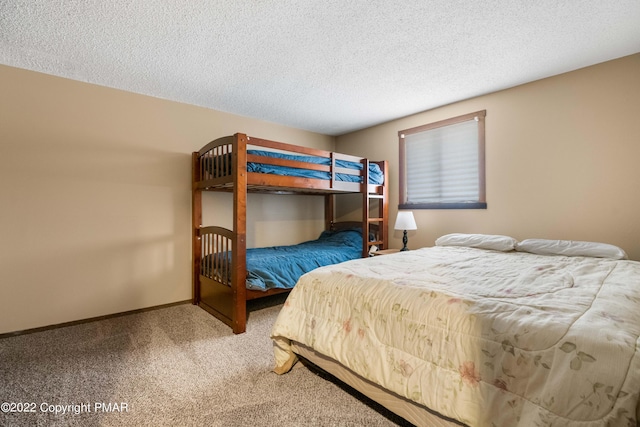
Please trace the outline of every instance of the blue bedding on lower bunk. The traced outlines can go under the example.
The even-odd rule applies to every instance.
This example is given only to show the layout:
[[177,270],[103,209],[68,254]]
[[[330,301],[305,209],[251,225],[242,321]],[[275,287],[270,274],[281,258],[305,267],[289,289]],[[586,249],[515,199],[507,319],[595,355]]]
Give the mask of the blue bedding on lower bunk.
[[[331,174],[328,172],[274,165],[263,163],[247,162],[247,168],[248,172],[253,172],[289,176],[327,180],[331,179]],[[247,154],[284,159],[323,165],[331,165],[330,158],[314,156],[291,155],[277,152],[258,150],[248,150]],[[369,184],[382,185],[384,182],[384,175],[377,163],[369,163]],[[362,170],[362,166],[360,163],[342,160],[336,160],[336,167],[358,170]],[[341,173],[336,173],[336,180],[348,182],[361,182],[361,176]],[[229,156],[229,161],[221,162],[224,174],[229,173],[226,166],[230,164],[230,153]],[[216,162],[210,162],[205,159],[211,172],[217,167]]]
[[362,232],[358,229],[336,231],[324,231],[317,240],[308,241],[295,245],[247,249],[247,289],[266,290],[272,288],[293,288],[302,275],[318,267],[334,264],[361,257],[362,251]]
[[[323,231],[318,239],[288,246],[278,246],[246,249],[246,266],[247,272],[246,285],[248,289],[265,291],[272,288],[281,288],[286,289],[293,288],[302,275],[316,268],[359,258],[362,253],[362,234],[360,229],[348,229],[337,231]],[[215,276],[219,277],[220,272],[209,270],[212,262],[205,262],[203,273],[210,277]],[[231,257],[231,252],[225,252],[229,262]],[[230,271],[225,272],[230,275]]]

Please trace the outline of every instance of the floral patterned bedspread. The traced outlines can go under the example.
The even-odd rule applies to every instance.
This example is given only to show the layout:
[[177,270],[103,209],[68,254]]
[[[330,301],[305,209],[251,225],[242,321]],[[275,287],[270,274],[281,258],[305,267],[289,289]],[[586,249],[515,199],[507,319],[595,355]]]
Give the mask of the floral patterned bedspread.
[[640,417],[640,262],[580,257],[554,257],[515,252],[508,253],[460,247],[434,247],[348,262],[320,268],[303,276],[289,296],[272,330],[277,373],[294,360],[289,345],[291,340],[307,345],[387,389],[471,426],[638,426]]

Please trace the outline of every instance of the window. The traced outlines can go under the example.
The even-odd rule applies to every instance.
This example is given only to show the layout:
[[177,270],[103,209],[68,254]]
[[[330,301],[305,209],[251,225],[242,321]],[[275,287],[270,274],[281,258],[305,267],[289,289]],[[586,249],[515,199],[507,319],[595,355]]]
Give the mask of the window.
[[486,209],[484,153],[485,127],[484,125],[486,110],[469,114],[405,130],[399,132],[400,148],[400,199],[399,209]]

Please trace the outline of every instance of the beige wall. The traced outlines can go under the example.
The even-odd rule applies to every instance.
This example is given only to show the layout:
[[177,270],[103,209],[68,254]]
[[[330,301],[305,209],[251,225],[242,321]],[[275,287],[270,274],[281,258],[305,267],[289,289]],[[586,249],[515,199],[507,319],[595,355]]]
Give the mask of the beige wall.
[[[190,154],[212,139],[236,132],[325,149],[333,149],[333,138],[247,118],[8,67],[0,66],[0,292],[0,334],[191,299],[191,255]],[[316,237],[323,225],[323,208],[321,197],[252,195],[250,199],[248,245],[285,244]],[[230,196],[223,194],[206,196],[205,220],[231,224]]]
[[[216,137],[240,131],[266,138],[331,150],[333,138],[256,120],[8,67],[0,66],[0,297],[0,334],[190,299],[190,153]],[[610,242],[624,248],[633,259],[640,260],[640,166],[640,54],[432,110],[337,138],[337,150],[391,161],[391,227],[397,210],[398,130],[482,109],[487,109],[487,210],[414,211],[420,229],[410,235],[410,247],[431,246],[437,236],[451,232],[504,233],[518,238],[539,237]],[[314,197],[252,195],[250,199],[248,246],[293,243],[315,237],[322,226],[322,200]],[[204,222],[230,225],[230,197],[206,194]],[[400,232],[394,232],[392,247],[401,247]]]
[[[487,210],[414,210],[419,230],[409,233],[411,247],[431,246],[438,236],[452,232],[489,233],[506,234],[519,239],[533,237],[607,242],[621,246],[634,260],[640,260],[640,53],[627,57],[428,111],[371,128],[337,137],[336,150],[366,156],[372,159],[389,159],[391,168],[390,215],[393,228],[398,202],[398,131],[420,125],[479,110],[486,109],[486,150]],[[393,232],[392,247],[401,247],[400,232]]]

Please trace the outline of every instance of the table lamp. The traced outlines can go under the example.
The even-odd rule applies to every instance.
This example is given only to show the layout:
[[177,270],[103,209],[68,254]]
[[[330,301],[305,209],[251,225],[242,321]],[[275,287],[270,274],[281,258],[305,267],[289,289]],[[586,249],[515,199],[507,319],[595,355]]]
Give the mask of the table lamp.
[[407,234],[407,230],[416,230],[417,226],[412,211],[398,211],[394,229],[397,230],[403,230],[403,247],[400,251],[405,251],[409,250],[407,246],[408,240]]

